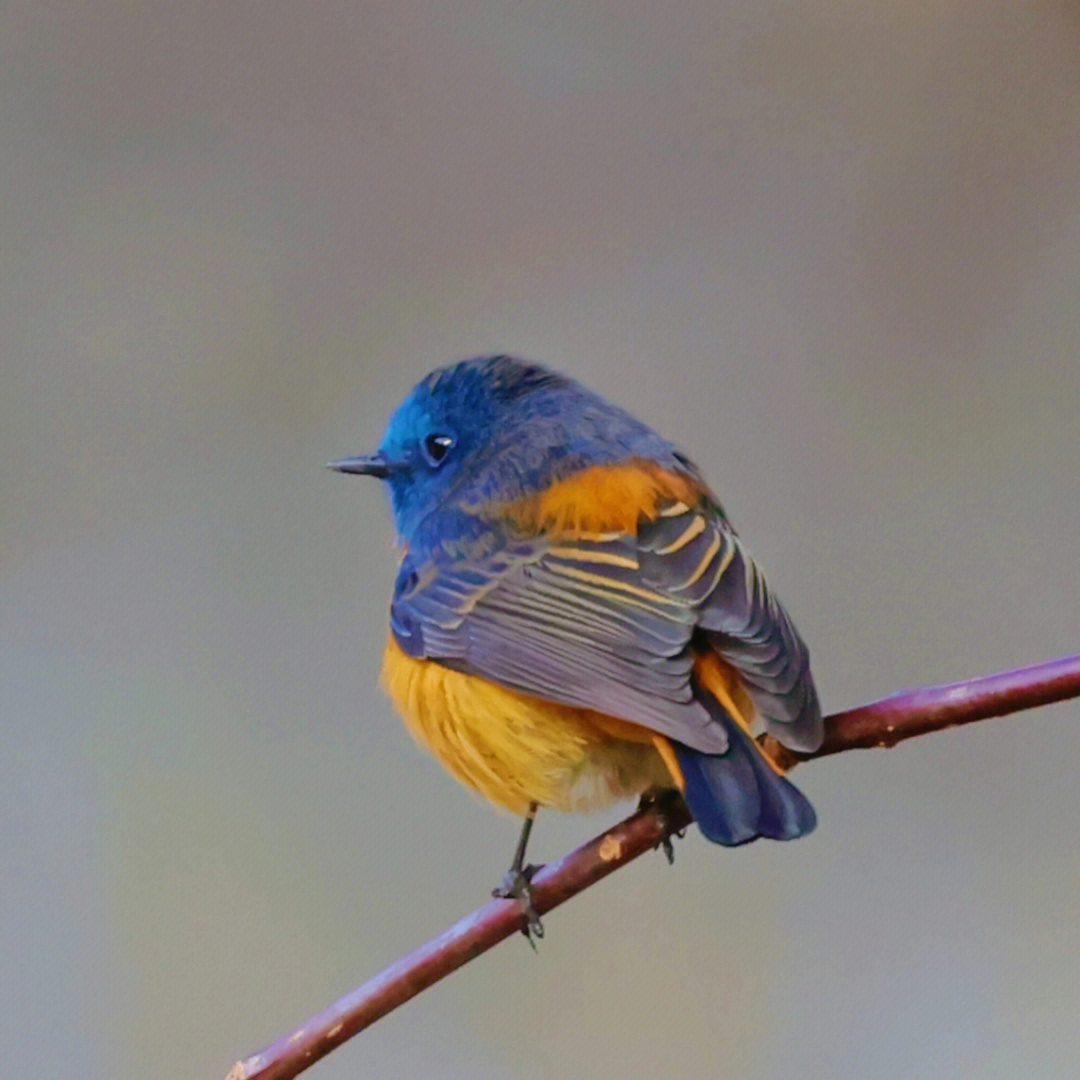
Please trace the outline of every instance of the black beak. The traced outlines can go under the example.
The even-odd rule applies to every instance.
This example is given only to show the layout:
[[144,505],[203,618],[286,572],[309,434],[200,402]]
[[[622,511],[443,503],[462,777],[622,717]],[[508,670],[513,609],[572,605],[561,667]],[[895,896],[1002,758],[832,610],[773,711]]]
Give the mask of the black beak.
[[392,464],[384,457],[379,452],[372,454],[353,457],[329,463],[327,467],[346,474],[367,475],[382,479],[387,478],[392,470]]

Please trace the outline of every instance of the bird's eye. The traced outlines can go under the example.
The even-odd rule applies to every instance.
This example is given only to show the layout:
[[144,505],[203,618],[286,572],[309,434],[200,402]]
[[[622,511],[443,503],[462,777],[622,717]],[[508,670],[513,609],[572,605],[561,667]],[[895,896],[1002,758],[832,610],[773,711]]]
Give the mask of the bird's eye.
[[428,464],[435,468],[441,465],[455,444],[455,437],[441,433],[433,433],[426,436],[423,441],[423,451]]

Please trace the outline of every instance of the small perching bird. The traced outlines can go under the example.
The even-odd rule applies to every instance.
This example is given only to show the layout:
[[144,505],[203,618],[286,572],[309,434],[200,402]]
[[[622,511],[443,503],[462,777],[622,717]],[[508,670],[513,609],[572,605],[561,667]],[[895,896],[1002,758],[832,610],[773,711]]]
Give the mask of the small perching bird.
[[822,740],[822,719],[805,645],[694,465],[670,442],[627,413],[563,375],[503,355],[458,363],[433,372],[418,384],[394,413],[377,453],[332,463],[337,470],[386,479],[404,552],[393,595],[382,681],[414,736],[460,781],[527,820],[503,895],[530,897],[523,848],[536,807],[589,811],[619,799],[678,789],[707,839],[726,845],[802,836],[816,824],[812,806],[763,752],[754,736],[764,731],[795,751],[814,751]]

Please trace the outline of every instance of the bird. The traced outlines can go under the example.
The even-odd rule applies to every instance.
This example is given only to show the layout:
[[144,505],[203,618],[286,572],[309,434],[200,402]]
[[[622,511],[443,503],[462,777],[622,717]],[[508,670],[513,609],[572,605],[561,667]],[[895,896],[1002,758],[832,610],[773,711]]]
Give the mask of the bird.
[[339,473],[377,477],[387,483],[402,553],[392,594],[381,682],[414,738],[463,784],[525,820],[513,862],[496,895],[517,898],[526,910],[526,932],[543,933],[528,886],[535,868],[523,863],[530,829],[538,808],[588,812],[626,798],[683,798],[704,837],[734,847],[761,837],[787,841],[807,834],[816,824],[814,809],[756,738],[765,732],[794,752],[813,752],[823,741],[822,715],[805,644],[695,464],[680,447],[572,378],[534,362],[496,354],[460,361],[434,370],[417,384],[393,413],[377,451],[329,463]]

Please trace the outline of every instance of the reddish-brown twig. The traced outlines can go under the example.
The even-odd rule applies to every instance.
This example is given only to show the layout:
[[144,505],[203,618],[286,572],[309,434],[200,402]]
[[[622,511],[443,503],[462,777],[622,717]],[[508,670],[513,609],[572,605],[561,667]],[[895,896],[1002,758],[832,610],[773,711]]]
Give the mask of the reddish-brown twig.
[[[236,1063],[226,1080],[289,1080],[344,1041],[487,949],[524,928],[526,918],[516,901],[492,900],[258,1053]],[[806,760],[856,748],[890,746],[905,739],[949,727],[1080,696],[1080,654],[1021,669],[949,685],[914,690],[828,717],[823,747],[811,754],[796,755],[767,739],[769,753],[787,768]],[[640,811],[536,874],[532,882],[534,907],[542,915],[664,840],[692,820],[682,806],[661,811],[654,809]]]

